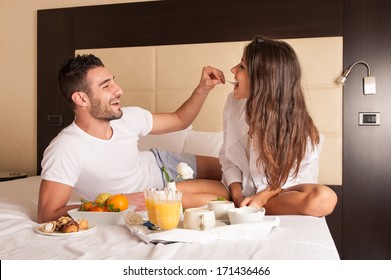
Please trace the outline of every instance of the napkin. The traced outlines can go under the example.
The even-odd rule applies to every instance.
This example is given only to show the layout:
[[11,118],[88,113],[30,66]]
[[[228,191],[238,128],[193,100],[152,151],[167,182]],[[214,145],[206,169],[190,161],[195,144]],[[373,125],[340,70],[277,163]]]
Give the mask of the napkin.
[[181,223],[176,229],[165,231],[155,231],[141,225],[132,225],[126,224],[126,226],[132,234],[136,235],[141,240],[146,243],[171,243],[175,242],[190,243],[205,243],[219,240],[251,238],[263,237],[269,234],[272,229],[279,226],[280,221],[279,217],[265,216],[262,222],[258,223],[249,223],[229,225],[222,225],[208,230],[202,231],[185,229],[181,228]]

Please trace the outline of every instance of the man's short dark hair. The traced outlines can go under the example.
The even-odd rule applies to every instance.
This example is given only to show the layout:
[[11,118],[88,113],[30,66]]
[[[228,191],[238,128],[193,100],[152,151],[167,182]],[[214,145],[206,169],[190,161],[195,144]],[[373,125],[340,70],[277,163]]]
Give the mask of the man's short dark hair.
[[88,93],[90,92],[90,86],[86,79],[87,74],[89,70],[99,67],[104,67],[104,65],[100,59],[92,54],[85,54],[72,57],[66,60],[62,65],[58,73],[58,86],[61,93],[74,111],[75,105],[72,99],[72,94],[75,92],[80,91]]

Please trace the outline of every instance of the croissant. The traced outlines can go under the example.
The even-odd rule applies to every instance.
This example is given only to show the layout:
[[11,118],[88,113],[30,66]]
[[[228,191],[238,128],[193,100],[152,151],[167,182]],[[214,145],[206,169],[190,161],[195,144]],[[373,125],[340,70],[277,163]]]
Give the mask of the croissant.
[[61,231],[64,233],[78,232],[79,230],[79,225],[76,221],[72,220],[71,220],[66,223],[66,224],[62,226]]

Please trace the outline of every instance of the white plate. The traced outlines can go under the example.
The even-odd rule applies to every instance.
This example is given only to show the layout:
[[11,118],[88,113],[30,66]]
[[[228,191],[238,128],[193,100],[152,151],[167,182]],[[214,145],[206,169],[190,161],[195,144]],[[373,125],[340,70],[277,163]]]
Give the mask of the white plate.
[[42,224],[35,228],[35,230],[36,232],[43,235],[56,236],[66,237],[70,236],[81,235],[89,233],[96,229],[96,225],[94,224],[89,224],[89,228],[87,229],[80,229],[78,232],[64,233],[56,231],[52,232],[46,232],[42,231],[42,226],[45,224]]

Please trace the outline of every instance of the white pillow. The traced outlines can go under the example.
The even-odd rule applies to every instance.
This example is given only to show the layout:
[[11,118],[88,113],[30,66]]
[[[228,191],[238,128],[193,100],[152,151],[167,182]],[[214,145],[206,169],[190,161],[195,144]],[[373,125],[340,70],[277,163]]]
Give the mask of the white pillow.
[[191,131],[190,131],[186,139],[184,149],[184,153],[189,153],[199,155],[218,157],[221,147],[223,143],[223,131],[215,132]]
[[157,148],[162,150],[166,150],[179,153],[183,153],[186,138],[188,134],[191,130],[193,126],[189,126],[189,127],[183,130],[178,131],[159,135],[153,135],[149,134],[145,136],[140,138],[138,142],[139,149],[142,151],[148,150],[152,148]]

